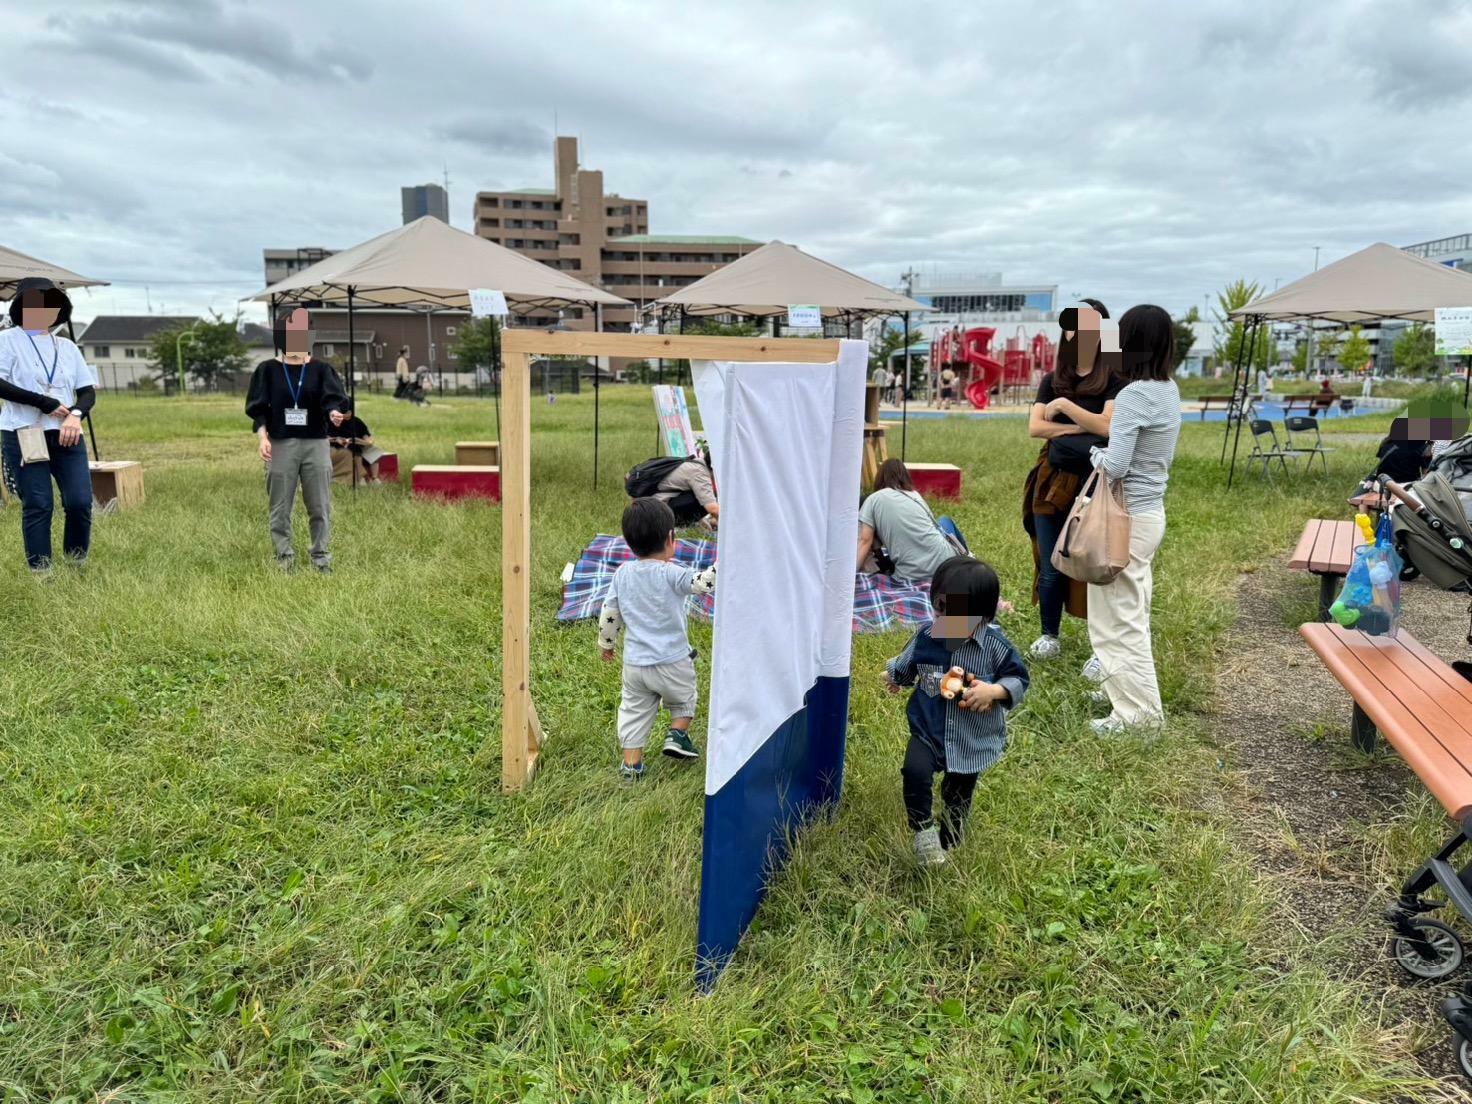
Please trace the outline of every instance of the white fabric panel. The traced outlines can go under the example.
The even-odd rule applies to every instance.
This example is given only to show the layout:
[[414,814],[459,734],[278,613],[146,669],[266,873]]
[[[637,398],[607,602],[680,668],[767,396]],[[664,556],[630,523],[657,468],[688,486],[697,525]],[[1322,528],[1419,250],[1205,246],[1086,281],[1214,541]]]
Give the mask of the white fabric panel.
[[705,792],[718,792],[762,744],[803,706],[804,697],[821,675],[845,677],[849,670],[866,350],[864,343],[845,341],[837,365],[696,363],[694,376],[702,417],[712,444],[721,510]]

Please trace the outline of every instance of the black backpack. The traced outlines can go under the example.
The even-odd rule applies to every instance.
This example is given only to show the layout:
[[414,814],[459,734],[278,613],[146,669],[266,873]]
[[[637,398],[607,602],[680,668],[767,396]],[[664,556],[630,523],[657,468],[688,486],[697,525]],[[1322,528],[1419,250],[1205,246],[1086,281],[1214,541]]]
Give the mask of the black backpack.
[[631,498],[649,497],[657,491],[660,483],[664,480],[676,469],[692,459],[687,457],[658,457],[640,463],[626,475],[625,484],[626,493]]

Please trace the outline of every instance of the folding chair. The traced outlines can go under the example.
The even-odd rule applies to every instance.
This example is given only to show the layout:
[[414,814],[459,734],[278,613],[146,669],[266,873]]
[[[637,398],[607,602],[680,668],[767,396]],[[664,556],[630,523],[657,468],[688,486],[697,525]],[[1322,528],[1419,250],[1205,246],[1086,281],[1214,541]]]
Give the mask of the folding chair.
[[[1269,421],[1262,419],[1254,419],[1249,422],[1249,428],[1252,439],[1252,450],[1247,458],[1245,471],[1249,472],[1253,463],[1261,462],[1263,466],[1263,477],[1271,481],[1270,465],[1275,461],[1281,466],[1285,475],[1289,474],[1286,462],[1287,457],[1294,454],[1285,452],[1279,444],[1273,424]],[[1264,448],[1263,438],[1268,438],[1271,442],[1271,448]]]
[[[1285,418],[1285,441],[1283,452],[1288,455],[1302,455],[1307,457],[1305,470],[1311,467],[1314,456],[1318,456],[1327,475],[1327,452],[1334,450],[1323,445],[1317,417],[1305,416],[1291,416]],[[1312,443],[1307,446],[1296,443],[1293,434],[1299,434],[1301,440],[1305,435],[1312,434]]]

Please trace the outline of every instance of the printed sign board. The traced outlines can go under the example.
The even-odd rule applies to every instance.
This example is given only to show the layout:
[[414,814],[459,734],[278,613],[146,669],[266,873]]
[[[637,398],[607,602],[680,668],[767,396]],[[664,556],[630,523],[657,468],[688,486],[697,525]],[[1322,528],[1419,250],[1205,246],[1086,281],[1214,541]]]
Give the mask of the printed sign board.
[[695,436],[691,427],[688,408],[683,387],[670,385],[656,385],[652,387],[659,426],[661,443],[665,454],[672,457],[687,457],[696,455]]
[[503,292],[490,289],[469,289],[470,302],[472,315],[476,318],[491,317],[504,317],[510,312]]
[[787,317],[786,326],[791,329],[821,329],[822,325],[821,307],[816,305],[789,305],[787,309]]

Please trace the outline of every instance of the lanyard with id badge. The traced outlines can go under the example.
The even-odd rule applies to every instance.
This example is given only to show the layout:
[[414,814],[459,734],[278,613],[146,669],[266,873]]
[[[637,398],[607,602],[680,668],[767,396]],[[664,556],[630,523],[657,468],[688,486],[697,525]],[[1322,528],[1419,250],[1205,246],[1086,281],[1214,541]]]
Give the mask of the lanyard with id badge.
[[[42,426],[38,424],[16,430],[22,465],[49,461],[50,455]],[[53,352],[49,369],[39,349],[30,333],[26,332],[46,381],[45,394],[60,401],[63,389],[56,381],[59,352],[59,345],[53,336]]]
[[292,406],[284,412],[285,416],[284,424],[288,427],[307,427],[307,410],[301,406],[301,394],[304,384],[307,364],[303,363],[294,386],[288,368],[283,359],[282,366],[287,386],[292,398]]

